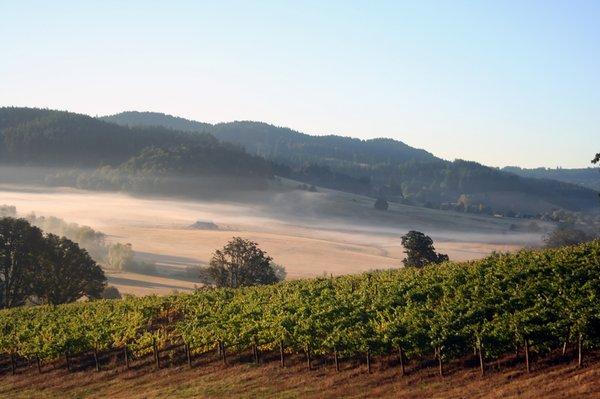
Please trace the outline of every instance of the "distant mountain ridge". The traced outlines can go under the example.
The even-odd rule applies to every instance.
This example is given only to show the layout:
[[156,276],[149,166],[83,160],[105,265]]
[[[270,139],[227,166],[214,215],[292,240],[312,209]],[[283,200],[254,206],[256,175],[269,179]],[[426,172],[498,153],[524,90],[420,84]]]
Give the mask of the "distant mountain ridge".
[[440,160],[425,150],[413,148],[400,141],[387,138],[380,138],[365,140],[335,135],[315,136],[299,132],[289,128],[275,126],[263,122],[247,121],[239,121],[211,124],[153,112],[129,111],[100,118],[103,120],[127,126],[159,126],[184,131],[209,133],[220,140],[241,145],[250,153],[278,161],[282,161],[298,166],[316,161],[327,163],[327,159],[357,163],[380,163],[434,160]]
[[518,176],[536,178],[551,179],[579,185],[596,190],[600,190],[600,169],[591,167],[589,168],[546,168],[542,167],[538,168],[523,168],[512,166],[503,168],[500,170],[520,175]]
[[338,136],[313,136],[260,122],[232,122],[213,125],[160,114],[131,112],[100,118],[67,112],[38,109],[0,107],[0,161],[3,165],[56,167],[63,168],[61,174],[44,180],[48,183],[86,188],[167,193],[176,193],[192,182],[194,193],[216,186],[216,180],[227,181],[222,187],[268,188],[267,181],[276,176],[291,178],[302,183],[297,188],[307,189],[314,185],[408,204],[478,213],[532,216],[562,208],[571,211],[598,209],[597,193],[593,190],[573,184],[552,180],[526,177],[464,160],[447,161],[393,139],[363,140]]
[[212,124],[190,120],[184,118],[166,114],[153,112],[126,111],[113,115],[101,117],[102,120],[120,125],[135,127],[143,126],[148,127],[158,126],[180,131],[189,132],[203,132],[213,126]]
[[[40,109],[0,107],[0,166],[30,166],[57,169],[61,172],[43,176],[45,182],[57,185],[66,185],[84,188],[145,191],[151,192],[167,187],[167,180],[174,178],[197,179],[202,178],[207,188],[216,186],[216,180],[228,180],[231,185],[264,188],[267,180],[273,177],[272,164],[264,159],[247,153],[239,146],[219,141],[210,134],[172,130],[158,125],[145,127],[135,126],[122,126],[85,115],[61,111]],[[177,191],[176,187],[169,186],[169,190]],[[194,187],[196,193],[203,187]]]
[[452,162],[441,159],[424,150],[413,148],[397,140],[382,138],[366,140],[333,135],[325,136],[313,136],[286,128],[279,127],[260,122],[240,121],[212,125],[157,113],[135,112],[125,112],[102,118],[107,121],[129,126],[149,126],[158,125],[170,128],[184,127],[189,131],[210,133],[218,139],[244,147],[248,152],[276,162],[280,167],[274,171],[279,175],[296,179],[307,183],[405,202],[437,207],[448,207],[480,212],[536,213],[557,208],[563,208],[575,210],[592,208],[597,205],[596,193],[591,189],[555,180],[523,177],[514,171],[504,171],[467,161],[457,160]]

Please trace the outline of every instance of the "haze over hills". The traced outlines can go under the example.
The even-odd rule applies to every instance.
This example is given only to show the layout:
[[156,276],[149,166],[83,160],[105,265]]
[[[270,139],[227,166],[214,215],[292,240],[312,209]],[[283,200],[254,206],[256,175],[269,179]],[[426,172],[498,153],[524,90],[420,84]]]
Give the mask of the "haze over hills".
[[383,197],[405,203],[441,207],[460,202],[462,207],[475,212],[508,212],[537,213],[559,208],[578,210],[590,209],[597,205],[596,193],[588,188],[549,179],[523,178],[511,173],[464,160],[446,161],[420,149],[413,148],[399,141],[391,139],[379,139],[363,140],[338,136],[313,136],[260,122],[241,121],[211,125],[162,114],[147,112],[124,112],[101,119],[127,126],[161,126],[175,129],[183,127],[187,131],[210,133],[219,139],[242,146],[250,153],[264,157],[277,163],[277,174],[313,184],[357,193]]
[[159,113],[130,111],[100,118],[106,121],[127,126],[158,126],[190,132],[209,132],[218,139],[242,145],[248,152],[278,161],[300,165],[307,163],[331,160],[370,164],[406,162],[412,160],[440,160],[426,151],[411,147],[397,140],[381,138],[366,140],[332,135],[318,136],[302,133],[291,129],[253,121],[238,121],[214,124],[210,124]]
[[43,175],[43,183],[84,188],[118,190],[166,194],[188,192],[193,195],[211,188],[213,193],[233,189],[266,189],[274,176],[289,178],[300,182],[372,197],[381,197],[404,204],[465,211],[476,213],[537,214],[560,208],[575,211],[591,210],[597,208],[597,194],[593,189],[555,180],[524,177],[464,160],[446,161],[396,140],[384,139],[363,140],[338,136],[313,136],[259,122],[235,122],[212,125],[155,113],[131,112],[100,118],[60,111],[24,108],[0,108],[0,156],[4,165],[23,166],[62,167],[61,171]]
[[546,168],[542,167],[536,168],[522,168],[514,166],[501,168],[504,171],[512,173],[525,177],[530,177],[556,180],[576,184],[593,189],[594,190],[600,191],[600,170],[597,168]]
[[[267,180],[273,177],[272,164],[259,157],[250,155],[237,146],[219,141],[207,133],[193,133],[173,130],[158,126],[148,127],[126,127],[104,121],[84,115],[60,111],[22,108],[0,108],[0,158],[5,165],[61,168],[42,171],[37,177],[46,183],[97,189],[145,191],[155,192],[173,189],[174,184],[181,185],[182,181],[171,178],[185,178],[187,184],[192,180],[200,180],[205,184],[208,177],[226,181],[226,185],[242,188],[265,188]],[[13,179],[24,180],[23,174],[15,174]],[[209,184],[217,184],[215,180],[211,179]]]

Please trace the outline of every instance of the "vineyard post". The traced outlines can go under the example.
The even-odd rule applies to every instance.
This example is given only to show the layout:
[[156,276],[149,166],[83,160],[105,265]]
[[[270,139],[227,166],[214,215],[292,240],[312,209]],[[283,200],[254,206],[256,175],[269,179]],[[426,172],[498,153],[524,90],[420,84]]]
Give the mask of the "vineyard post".
[[95,364],[95,369],[97,372],[100,371],[99,361],[98,360],[98,355],[97,348],[95,345],[93,352]]
[[566,354],[569,339],[570,329],[571,331],[570,326],[567,330],[567,332],[565,335],[565,339],[563,344],[562,355],[563,356],[567,355]]
[[480,369],[480,373],[482,377],[485,375],[485,368],[483,356],[483,350],[480,344],[479,351],[479,357]]
[[285,360],[284,355],[283,342],[281,341],[279,342],[280,356],[280,361],[281,367],[285,367]]
[[583,357],[582,348],[582,343],[583,339],[581,333],[578,337],[578,367],[582,367],[582,355]]
[[336,371],[339,372],[340,370],[339,364],[338,353],[337,348],[334,347],[334,359]]
[[67,351],[69,350],[65,351],[65,356],[67,371],[71,372],[70,366],[69,351]]
[[529,343],[527,339],[525,339],[524,344],[525,348],[525,352],[526,370],[528,374],[530,371],[530,367],[529,348]]
[[154,358],[155,362],[155,367],[157,371],[160,367],[160,363],[158,350],[156,342],[156,341],[153,337],[153,344],[152,342]]
[[306,351],[307,364],[308,370],[312,370],[311,361],[310,351],[310,347],[308,345]]
[[442,360],[441,347],[438,347],[437,350],[438,363],[439,373],[440,376],[443,377],[443,365]]
[[186,342],[184,346],[186,355],[188,365],[190,368],[192,367],[191,356],[189,343],[188,345]]
[[128,348],[127,344],[125,344],[123,352],[124,352],[124,357],[126,368],[128,369],[130,368],[128,352]]
[[41,361],[39,356],[37,356],[36,359],[37,366],[38,372],[39,373],[41,374]]
[[254,359],[254,363],[257,364],[259,363],[258,358],[258,350],[256,344],[253,344],[252,347],[253,355]]
[[405,374],[404,356],[404,352],[402,346],[400,346],[399,351],[399,355],[401,371],[401,376],[404,376]]
[[227,365],[226,356],[226,347],[224,343],[222,343],[222,360],[224,365]]
[[480,373],[482,377],[485,375],[485,366],[483,356],[483,345],[480,338],[478,336],[477,341],[477,346],[479,358],[480,368]]
[[13,375],[16,373],[16,363],[14,351],[12,352],[11,353],[11,371]]
[[371,371],[371,352],[369,347],[367,350],[366,357],[367,367],[367,371],[370,375]]

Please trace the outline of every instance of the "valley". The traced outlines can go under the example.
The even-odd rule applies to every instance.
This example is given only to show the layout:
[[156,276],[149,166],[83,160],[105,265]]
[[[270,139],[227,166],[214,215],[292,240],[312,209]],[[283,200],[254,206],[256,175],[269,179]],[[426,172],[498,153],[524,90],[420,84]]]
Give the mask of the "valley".
[[[294,181],[282,181],[277,189],[246,194],[242,202],[189,200],[158,197],[136,197],[121,193],[102,193],[76,189],[5,185],[0,187],[0,204],[15,205],[20,215],[34,212],[38,215],[59,217],[67,221],[89,226],[106,234],[109,242],[132,243],[138,260],[155,263],[160,275],[107,271],[108,281],[123,293],[138,295],[191,291],[199,282],[174,276],[188,267],[207,264],[214,250],[221,247],[234,236],[240,236],[257,242],[279,264],[284,266],[290,279],[330,275],[354,274],[370,270],[400,267],[404,253],[399,237],[411,229],[421,229],[433,237],[437,250],[448,254],[452,260],[466,260],[482,258],[493,251],[514,251],[522,247],[540,245],[543,231],[532,233],[526,232],[529,222],[517,219],[480,216],[394,204],[385,212],[374,210],[370,198],[331,190],[321,190],[315,194],[293,189]],[[189,227],[198,220],[209,221],[219,226],[216,230],[193,229]],[[548,232],[553,225],[542,223],[540,228]]]

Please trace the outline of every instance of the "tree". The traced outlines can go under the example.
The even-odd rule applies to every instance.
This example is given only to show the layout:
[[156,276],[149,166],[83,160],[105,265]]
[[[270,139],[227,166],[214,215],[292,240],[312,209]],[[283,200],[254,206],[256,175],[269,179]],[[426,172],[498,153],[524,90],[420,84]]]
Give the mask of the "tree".
[[119,299],[123,298],[117,287],[111,285],[107,285],[102,292],[101,297],[104,299]]
[[571,245],[575,245],[589,241],[591,241],[593,238],[584,231],[570,227],[559,227],[546,236],[544,240],[546,247],[551,248],[556,248]]
[[404,266],[409,267],[421,267],[431,263],[441,263],[450,259],[446,254],[436,253],[433,244],[433,240],[428,236],[418,231],[409,231],[406,235],[402,236],[401,241],[405,249],[406,257],[403,261]]
[[44,245],[44,238],[40,229],[29,224],[26,220],[8,217],[0,219],[0,307],[4,308],[23,305],[31,293],[31,289],[34,282],[34,271],[40,260],[40,254]]
[[385,199],[380,197],[381,198],[377,198],[376,202],[374,204],[374,208],[378,210],[385,211],[389,208],[389,204],[388,203]]
[[126,244],[117,243],[112,245],[108,248],[108,253],[106,259],[107,266],[112,269],[119,270],[125,270],[129,264],[133,261],[134,253],[131,244],[128,243]]
[[271,284],[279,281],[278,274],[281,275],[281,271],[274,268],[271,262],[272,258],[259,248],[255,242],[238,237],[234,237],[222,250],[218,250],[213,254],[208,271],[215,284],[219,287],[226,287],[235,288],[243,286],[266,284]]
[[597,153],[594,158],[591,162],[594,164],[600,163],[600,153]]
[[35,272],[33,288],[32,292],[45,303],[54,304],[73,302],[82,297],[95,298],[100,298],[106,284],[106,278],[103,271],[89,255],[87,251],[80,248],[78,244],[64,237],[59,237],[50,233],[45,240],[45,247],[41,258],[39,267]]

